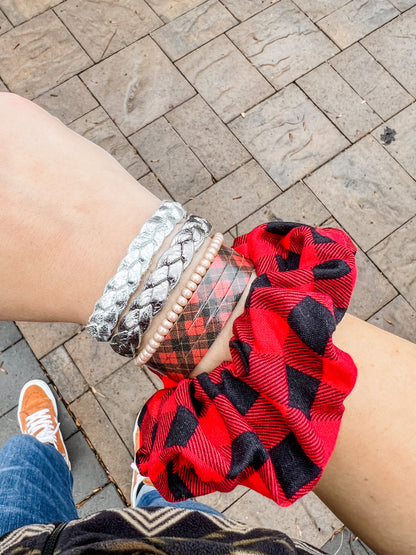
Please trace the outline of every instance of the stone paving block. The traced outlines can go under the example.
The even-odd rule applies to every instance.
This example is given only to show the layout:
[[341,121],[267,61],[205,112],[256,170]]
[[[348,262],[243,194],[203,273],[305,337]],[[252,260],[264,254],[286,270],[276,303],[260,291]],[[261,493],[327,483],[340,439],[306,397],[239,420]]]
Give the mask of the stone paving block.
[[63,123],[68,124],[94,109],[98,106],[97,102],[79,78],[75,76],[57,87],[52,89],[35,99],[35,103],[39,105],[53,115],[59,118]]
[[350,0],[294,0],[297,5],[314,21],[316,21],[326,16],[350,2]]
[[91,65],[91,61],[62,23],[53,12],[49,11],[21,25],[0,37],[0,74],[10,90],[27,98],[32,99],[67,80],[75,74]]
[[227,122],[236,117],[267,97],[274,93],[274,89],[254,67],[247,60],[228,38],[223,35],[196,50],[177,62],[177,66],[194,86],[200,94],[223,120]]
[[70,124],[70,128],[79,134],[91,141],[100,146],[108,152],[136,179],[144,175],[148,172],[148,168],[127,140],[121,133],[102,108],[100,106],[91,112]]
[[269,7],[280,0],[221,0],[222,2],[227,8],[235,17],[241,21],[245,20],[251,17],[261,11]]
[[378,114],[385,120],[410,104],[414,100],[397,81],[358,43],[356,43],[331,59],[329,63]]
[[12,28],[12,26],[3,13],[0,10],[0,34],[3,34],[8,31]]
[[[334,533],[342,528],[343,524],[317,496],[312,492],[302,498],[300,502],[304,507],[315,525],[325,538],[325,541],[333,536]],[[320,543],[323,540],[319,539]]]
[[387,0],[353,0],[319,21],[318,26],[342,49],[344,49],[386,23],[401,13]]
[[153,173],[150,173],[145,176],[140,178],[140,184],[150,191],[161,200],[173,200],[173,198],[164,186],[159,182],[157,178]]
[[79,503],[91,494],[94,489],[104,486],[108,481],[107,475],[99,463],[94,453],[91,449],[86,440],[81,432],[76,432],[66,443],[66,445],[71,464],[72,472],[74,478],[73,495],[75,503]]
[[251,161],[217,183],[194,199],[185,204],[188,213],[200,214],[207,218],[212,224],[215,231],[223,232],[229,229],[240,220],[271,200],[279,194],[280,190],[255,161]]
[[305,73],[317,66],[336,53],[338,49],[299,9],[291,0],[281,0],[279,2],[231,30],[227,34],[253,65],[258,68],[276,89],[281,89]]
[[414,33],[416,26],[416,8],[413,8],[388,24],[375,31],[369,36],[362,40],[363,45],[403,86],[412,96],[416,97],[416,72],[408,70],[416,66],[416,37]]
[[130,137],[131,142],[172,196],[179,202],[186,202],[190,197],[195,196],[213,184],[210,174],[195,155],[165,118],[161,118]]
[[168,110],[182,103],[195,94],[194,89],[171,63],[169,59],[150,37],[145,37],[86,71],[80,75],[89,88],[125,135],[129,135],[161,116]]
[[244,495],[249,490],[242,486],[237,486],[235,489],[228,493],[216,492],[203,496],[196,497],[196,500],[209,506],[215,509],[220,512],[224,511]]
[[67,410],[63,402],[59,397],[55,389],[51,385],[51,389],[56,401],[58,410],[58,414],[60,425],[60,429],[64,440],[66,441],[73,435],[78,431],[78,429],[73,419]]
[[60,0],[2,0],[1,3],[1,8],[7,16],[14,26],[18,25],[28,20],[54,6],[58,4]]
[[96,386],[97,396],[97,400],[102,407],[123,440],[132,457],[134,454],[133,441],[132,436],[137,415],[145,403],[156,391],[156,389],[143,370],[137,367],[134,362],[130,362],[125,366],[116,371]]
[[[379,269],[375,266],[364,252],[356,245],[357,250],[356,257],[356,261],[358,272],[358,276],[349,307],[348,311],[355,316],[365,320],[371,316],[381,307],[387,303],[397,295],[396,289],[392,286]],[[325,222],[322,227],[327,227],[341,229],[345,231],[339,223],[332,217]]]
[[46,377],[39,364],[26,342],[22,339],[1,353],[2,368],[7,371],[7,375],[0,371],[0,416],[4,414],[17,405],[21,389],[26,382],[32,379],[40,379],[46,382]]
[[147,0],[147,2],[159,16],[164,22],[168,22],[178,17],[203,3],[206,0],[181,0],[180,2],[169,0]]
[[31,322],[17,322],[18,327],[33,351],[37,358],[41,358],[54,349],[75,335],[82,327],[78,324],[67,323]]
[[224,241],[225,245],[230,246],[232,246],[234,241],[235,237],[230,231],[223,233],[224,237]]
[[216,180],[220,179],[246,162],[251,158],[249,154],[218,117],[199,95],[166,114],[167,119]]
[[401,295],[399,295],[375,314],[368,320],[368,322],[389,332],[399,336],[412,342],[416,342],[416,312]]
[[404,11],[416,5],[416,0],[390,0],[391,3],[401,11]]
[[125,506],[113,483],[107,485],[100,491],[94,495],[78,508],[78,514],[80,518],[82,518],[103,510],[114,509],[123,509]]
[[209,0],[204,3],[164,26],[158,29],[152,33],[152,37],[172,60],[177,60],[203,44],[220,35],[233,26],[238,22],[222,4],[216,0]]
[[415,271],[416,249],[416,216],[401,227],[369,251],[369,256],[378,266],[414,309],[416,309],[416,286]]
[[88,385],[84,378],[71,359],[64,347],[60,346],[41,359],[41,362],[49,376],[53,381],[64,398],[69,404],[76,398],[83,394],[88,389]]
[[161,25],[162,21],[147,4],[144,0],[119,0],[115,2],[98,2],[94,0],[85,0],[81,3],[77,0],[66,0],[54,9],[56,13],[94,61],[98,62],[146,35]]
[[323,552],[329,555],[377,555],[367,546],[353,533],[345,527],[338,533],[337,533],[321,547]]
[[157,390],[165,389],[162,381],[159,376],[150,370],[145,366],[141,368],[146,374],[149,379],[156,389]]
[[415,180],[416,178],[416,161],[415,157],[416,141],[415,129],[416,123],[416,104],[414,103],[381,126],[375,130],[372,134],[376,139],[400,164]]
[[82,333],[65,343],[65,347],[74,362],[90,385],[95,385],[101,381],[117,369],[127,363],[127,359],[114,352],[108,344],[98,342],[90,336],[85,329]]
[[303,90],[327,116],[347,137],[350,141],[354,142],[369,132],[382,122],[381,118],[373,111],[339,74],[329,65],[326,63],[320,66],[298,80],[297,83]]
[[298,183],[283,193],[250,216],[238,223],[232,231],[235,236],[241,235],[249,232],[257,226],[266,222],[273,221],[281,221],[298,222],[314,226],[320,226],[331,215],[324,206],[309,189],[304,183]]
[[249,526],[280,530],[295,539],[300,539],[313,545],[319,547],[329,539],[335,531],[342,526],[339,520],[322,504],[316,498],[310,502],[309,497],[315,494],[310,494],[289,507],[280,507],[274,502],[253,491],[250,491],[228,509],[224,511],[224,515],[244,523]]
[[349,307],[349,312],[355,316],[365,320],[372,316],[378,310],[395,297],[398,293],[395,289],[359,247],[357,250],[356,259],[358,270],[358,276],[356,284]]
[[230,128],[255,158],[276,182],[281,189],[286,189],[348,146],[349,142],[342,135],[304,94],[296,85],[291,85],[247,112],[245,117],[239,117],[230,124]]
[[8,90],[5,84],[0,80],[0,92],[8,92]]
[[9,347],[20,339],[21,339],[21,335],[18,329],[13,322],[9,321],[0,321],[0,352],[4,350]]
[[411,217],[416,211],[415,182],[371,136],[367,136],[347,150],[339,155],[305,179],[306,183],[362,249],[366,251],[387,236]]
[[104,464],[126,497],[129,496],[131,484],[131,470],[130,465],[132,461],[132,457],[127,449],[107,416],[92,393],[88,392],[81,397],[74,401],[70,406],[71,409],[76,416],[87,436],[102,459]]
[[0,418],[0,450],[8,440],[15,436],[20,434],[21,432],[17,419],[17,406],[5,414]]

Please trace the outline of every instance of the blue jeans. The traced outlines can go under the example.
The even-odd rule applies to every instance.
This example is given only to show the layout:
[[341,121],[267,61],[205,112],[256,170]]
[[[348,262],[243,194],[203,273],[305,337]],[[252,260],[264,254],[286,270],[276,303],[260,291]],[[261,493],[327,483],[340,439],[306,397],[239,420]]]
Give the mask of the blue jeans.
[[[32,436],[20,435],[9,440],[0,451],[0,536],[8,532],[29,524],[39,524],[57,522],[65,522],[78,518],[77,512],[72,495],[73,479],[63,457],[53,446],[41,443]],[[140,493],[137,500],[137,506],[143,507],[154,506],[170,506],[197,510],[223,516],[213,509],[202,504],[191,500],[179,503],[169,503],[162,498],[155,488],[145,486]]]

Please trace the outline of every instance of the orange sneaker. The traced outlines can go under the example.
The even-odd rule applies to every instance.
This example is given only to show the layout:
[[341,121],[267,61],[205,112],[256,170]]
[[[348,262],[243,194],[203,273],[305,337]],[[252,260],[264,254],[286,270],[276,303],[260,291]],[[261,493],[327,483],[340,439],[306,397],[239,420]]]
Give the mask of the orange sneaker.
[[[132,478],[131,493],[131,498],[130,502],[132,507],[134,508],[137,495],[141,488],[145,485],[154,487],[150,479],[141,475],[134,460],[131,465],[133,472]],[[136,417],[136,420],[133,434],[134,450],[135,455],[139,449],[140,445],[140,431],[138,425],[138,417]]]
[[26,383],[22,389],[20,394],[18,410],[18,419],[21,430],[23,434],[31,435],[41,442],[50,444],[54,446],[64,458],[69,468],[71,467],[66,448],[59,427],[57,405],[54,397],[50,389],[45,382],[38,380],[33,380]]

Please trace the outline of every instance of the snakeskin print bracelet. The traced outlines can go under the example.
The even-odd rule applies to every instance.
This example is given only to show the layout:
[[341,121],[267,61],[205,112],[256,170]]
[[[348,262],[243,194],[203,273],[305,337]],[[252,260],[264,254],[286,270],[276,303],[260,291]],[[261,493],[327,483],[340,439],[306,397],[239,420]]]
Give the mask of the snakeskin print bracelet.
[[141,291],[133,300],[126,315],[121,318],[117,332],[113,336],[110,344],[115,352],[123,356],[134,357],[137,349],[140,345],[142,335],[148,328],[155,315],[163,308],[170,293],[178,283],[184,270],[191,262],[195,253],[201,246],[211,231],[212,227],[208,221],[200,217],[191,215],[187,219],[180,230],[174,237],[170,246],[158,261],[156,268],[145,283]]
[[127,254],[121,262],[115,275],[110,279],[105,288],[102,296],[96,303],[87,328],[90,334],[98,341],[108,341],[116,325],[121,313],[125,308],[131,296],[137,288],[143,276],[148,269],[154,255],[160,248],[164,241],[174,229],[175,225],[186,216],[185,210],[179,203],[170,201],[163,201],[150,219],[145,222],[139,233],[131,243],[128,248]]
[[198,287],[216,256],[223,242],[224,238],[221,233],[216,233],[198,265],[179,295],[171,309],[167,314],[165,318],[151,337],[140,351],[135,359],[135,364],[142,367],[154,354],[163,342]]

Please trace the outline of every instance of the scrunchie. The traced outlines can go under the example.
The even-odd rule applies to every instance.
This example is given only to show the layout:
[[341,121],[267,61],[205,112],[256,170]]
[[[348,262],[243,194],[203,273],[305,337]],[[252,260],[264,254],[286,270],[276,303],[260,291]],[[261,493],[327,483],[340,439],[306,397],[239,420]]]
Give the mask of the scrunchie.
[[295,223],[273,222],[261,226],[235,240],[233,248],[254,263],[257,277],[252,284],[243,314],[235,320],[230,345],[232,362],[224,362],[213,371],[178,383],[165,380],[165,389],[158,392],[147,402],[139,416],[142,443],[135,459],[140,472],[149,477],[160,493],[169,501],[177,501],[217,491],[228,492],[240,483],[274,500],[281,506],[288,506],[315,486],[334,449],[344,408],[343,402],[356,381],[356,367],[350,356],[335,346],[331,338],[337,324],[346,312],[356,280],[355,246],[342,231],[334,229],[318,229]]

